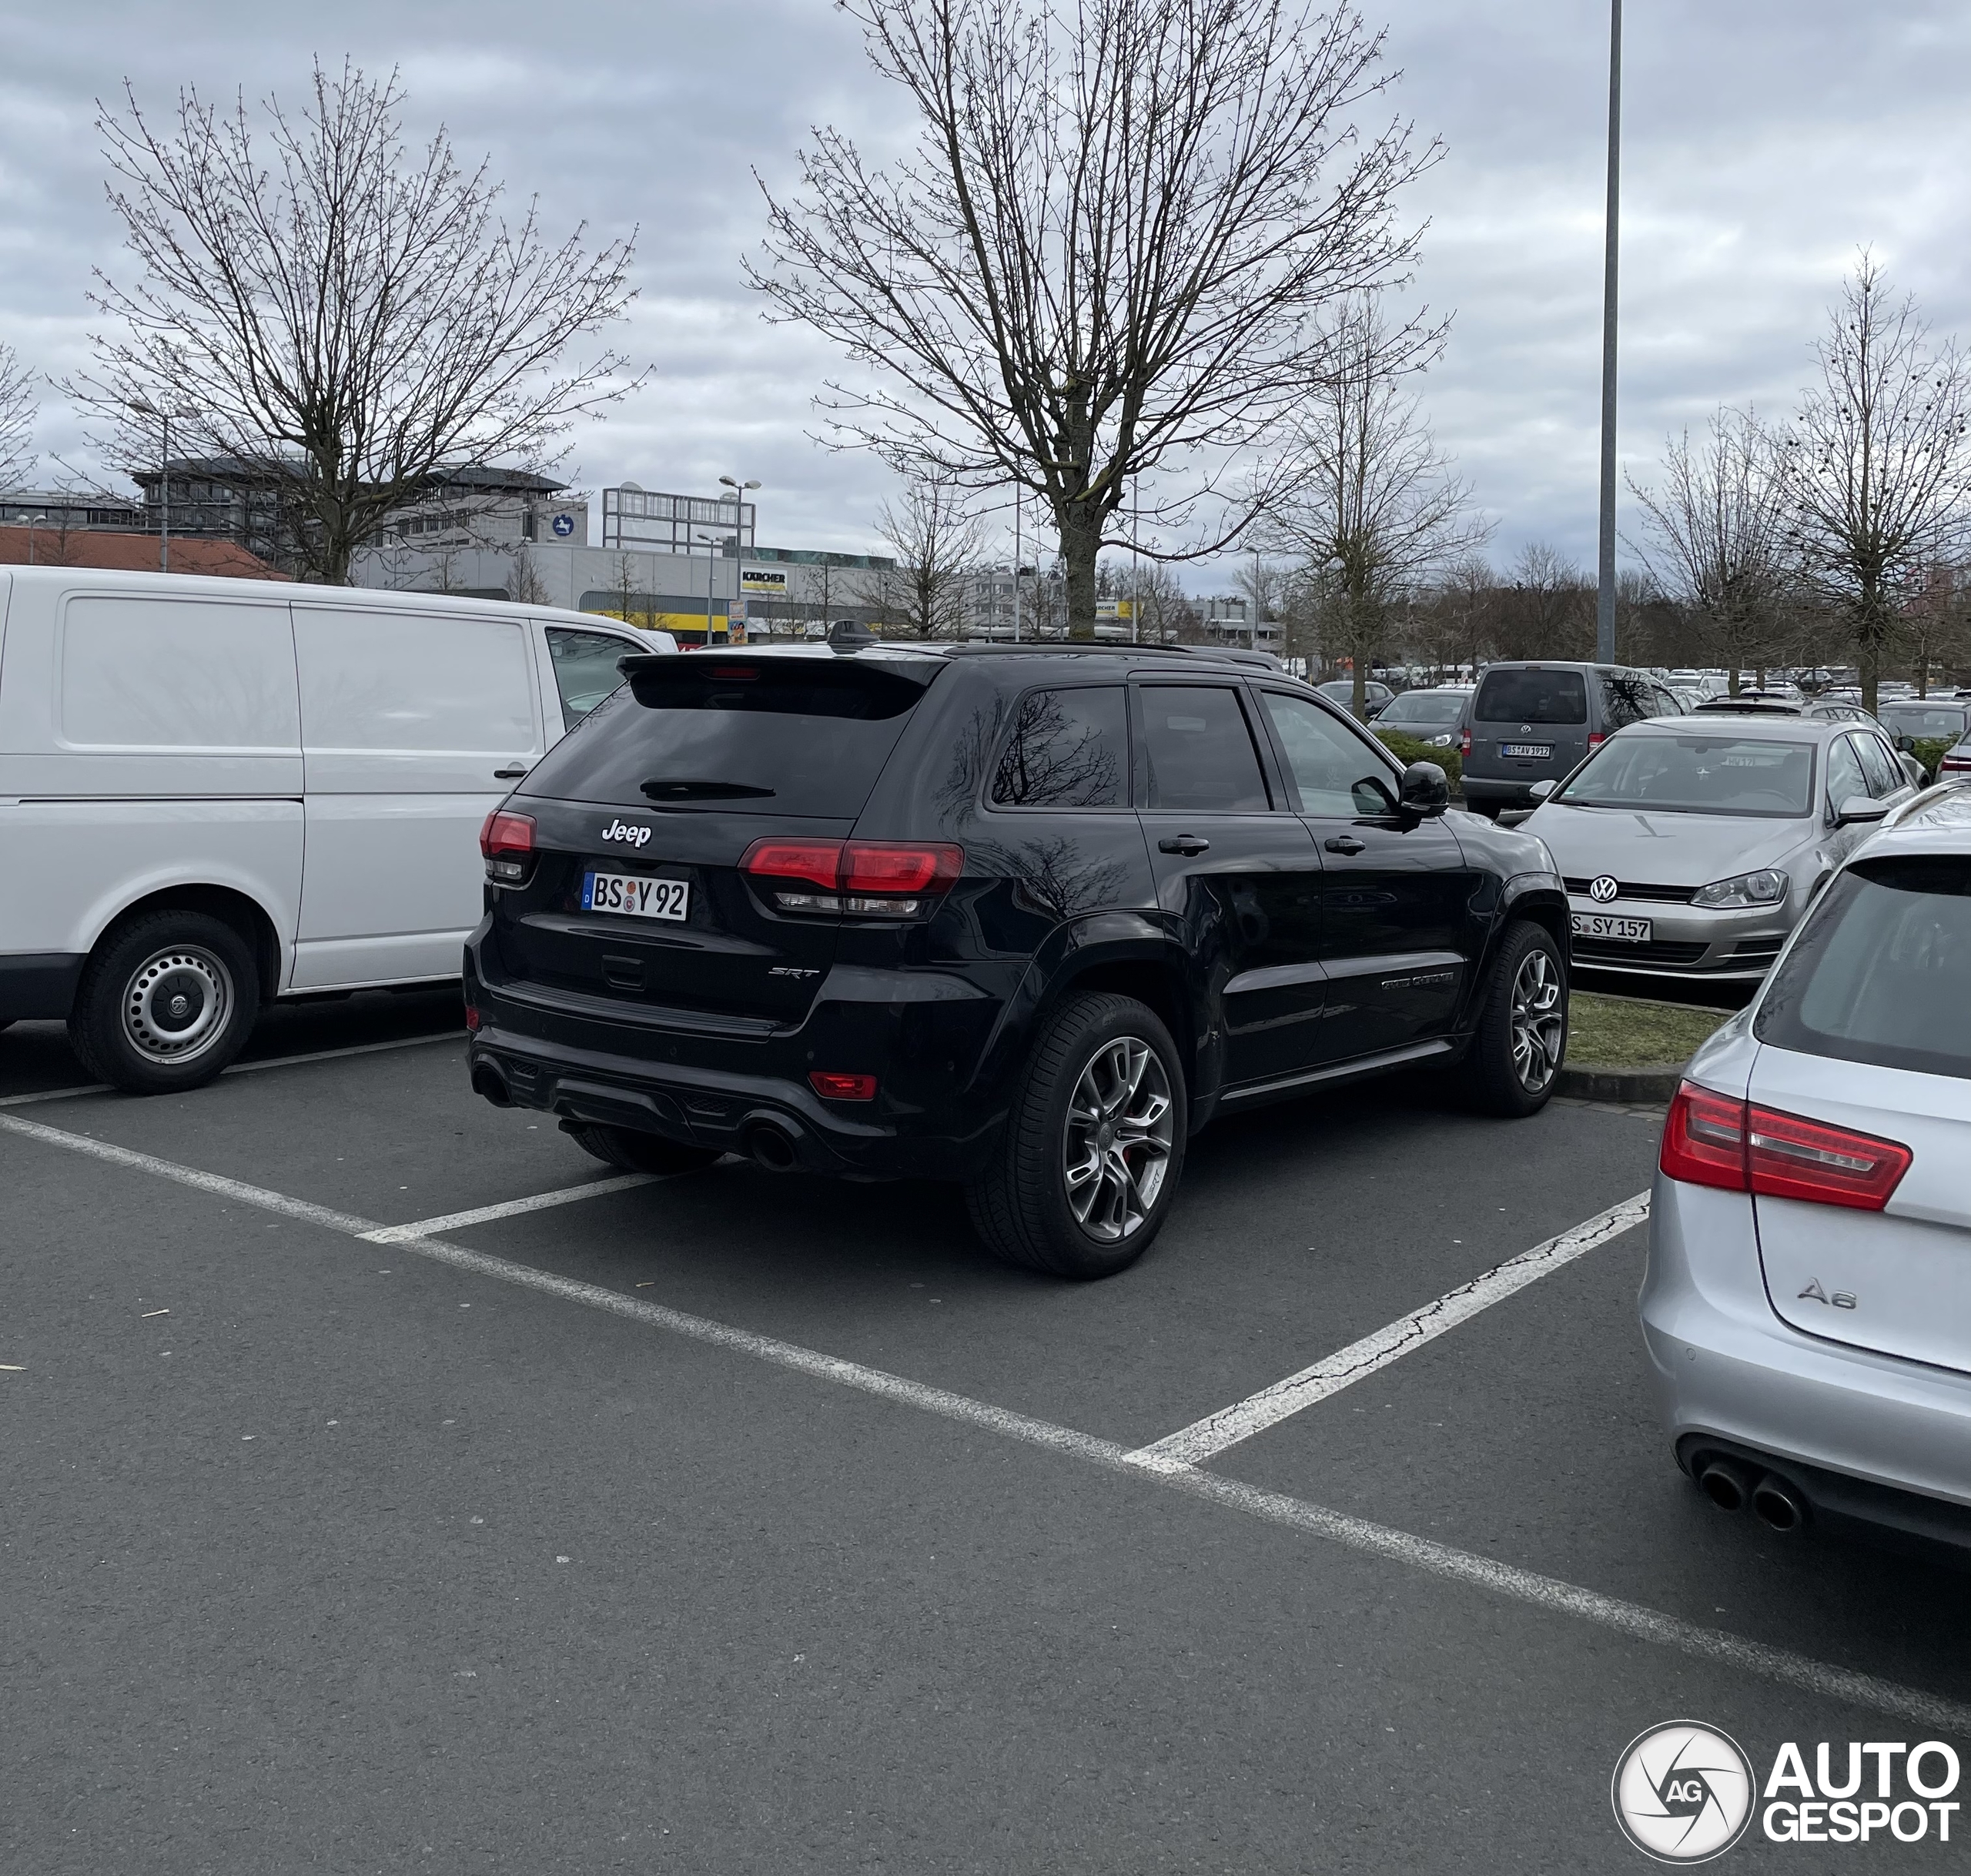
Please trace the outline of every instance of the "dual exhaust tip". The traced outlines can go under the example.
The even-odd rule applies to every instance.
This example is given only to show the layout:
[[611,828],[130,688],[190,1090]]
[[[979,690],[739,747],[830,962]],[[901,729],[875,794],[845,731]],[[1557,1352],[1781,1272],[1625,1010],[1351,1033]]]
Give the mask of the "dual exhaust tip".
[[1763,1471],[1722,1456],[1708,1460],[1697,1473],[1698,1484],[1712,1503],[1723,1511],[1734,1513],[1748,1508],[1762,1523],[1777,1533],[1790,1533],[1803,1528],[1810,1517],[1807,1501],[1796,1487],[1774,1472]]

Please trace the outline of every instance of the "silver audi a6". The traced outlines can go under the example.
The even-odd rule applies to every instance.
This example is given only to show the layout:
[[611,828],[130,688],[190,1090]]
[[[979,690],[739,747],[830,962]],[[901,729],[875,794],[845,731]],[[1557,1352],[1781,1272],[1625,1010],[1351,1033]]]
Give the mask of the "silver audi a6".
[[1655,1187],[1641,1316],[1659,1410],[1680,1465],[1723,1510],[1749,1510],[1775,1528],[1852,1520],[1971,1546],[1971,788],[1945,787],[1918,798],[1860,847],[1822,894],[1756,998],[1698,1052],[1668,1115]]
[[1815,894],[1844,858],[1890,811],[1915,794],[1887,738],[1874,726],[1784,718],[1684,717],[1635,723],[1612,736],[1547,797],[1523,825],[1546,841],[1569,892],[1575,965],[1682,978],[1754,980],[1765,973]]

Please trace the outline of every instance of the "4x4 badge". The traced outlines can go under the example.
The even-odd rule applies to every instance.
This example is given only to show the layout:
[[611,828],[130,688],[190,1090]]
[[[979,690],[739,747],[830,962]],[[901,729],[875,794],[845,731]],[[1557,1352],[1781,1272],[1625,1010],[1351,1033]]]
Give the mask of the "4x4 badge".
[[1834,1307],[1852,1310],[1857,1307],[1857,1299],[1853,1293],[1837,1290],[1831,1296],[1825,1291],[1817,1279],[1810,1279],[1808,1285],[1798,1293],[1798,1299],[1812,1299]]

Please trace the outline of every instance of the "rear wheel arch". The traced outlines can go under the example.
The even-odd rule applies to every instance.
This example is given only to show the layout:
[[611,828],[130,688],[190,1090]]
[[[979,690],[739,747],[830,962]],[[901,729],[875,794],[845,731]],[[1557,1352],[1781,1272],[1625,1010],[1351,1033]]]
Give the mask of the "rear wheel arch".
[[89,948],[92,957],[102,951],[133,921],[154,913],[177,911],[200,914],[219,919],[235,930],[254,958],[263,1002],[270,1001],[279,993],[282,961],[280,942],[273,919],[253,897],[236,888],[201,884],[187,884],[158,889],[132,901],[107,921]]
[[1176,1045],[1189,1095],[1196,1098],[1195,1030],[1180,969],[1173,961],[1145,956],[1096,958],[1076,963],[1072,960],[1052,985],[1035,1015],[1036,1033],[1062,1002],[1076,995],[1106,993],[1124,996],[1145,1005],[1159,1017]]

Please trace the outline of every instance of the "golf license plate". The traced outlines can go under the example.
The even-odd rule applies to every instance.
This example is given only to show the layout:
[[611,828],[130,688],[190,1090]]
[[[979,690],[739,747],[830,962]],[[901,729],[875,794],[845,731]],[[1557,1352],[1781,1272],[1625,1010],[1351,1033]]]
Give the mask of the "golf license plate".
[[1571,931],[1576,938],[1641,942],[1651,941],[1652,931],[1651,921],[1643,918],[1574,913],[1571,917]]
[[1503,743],[1501,746],[1501,754],[1504,757],[1544,760],[1551,758],[1553,754],[1553,745],[1528,743]]
[[685,921],[688,915],[689,886],[686,881],[591,871],[584,874],[581,904],[584,910],[674,921]]

